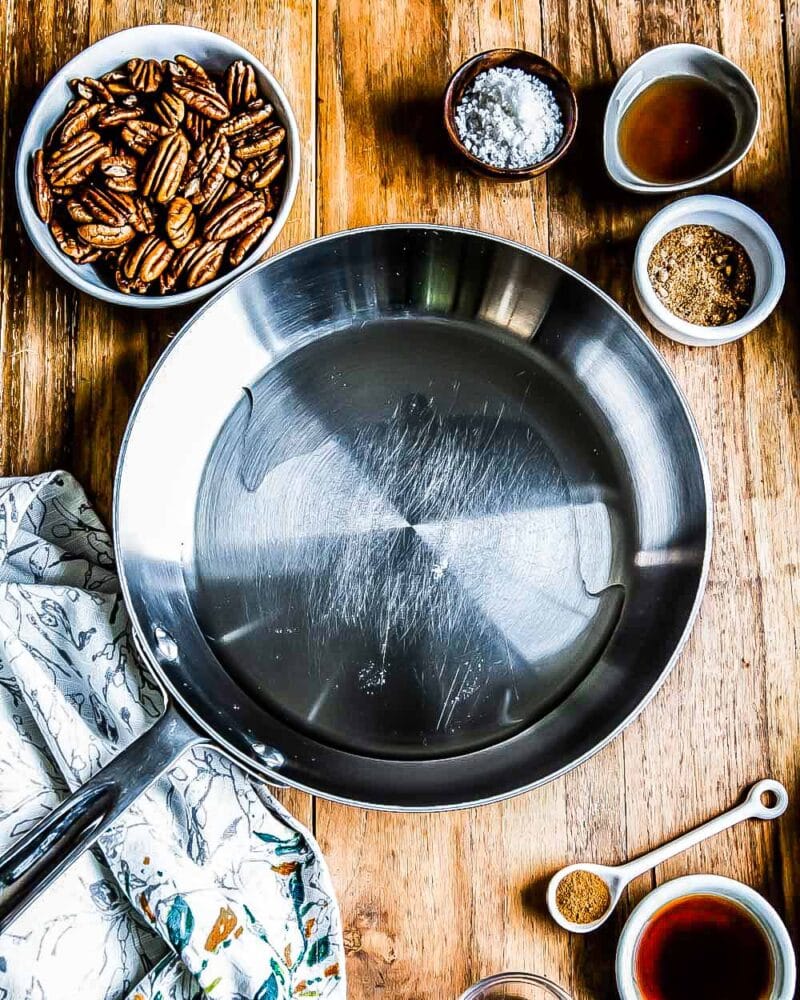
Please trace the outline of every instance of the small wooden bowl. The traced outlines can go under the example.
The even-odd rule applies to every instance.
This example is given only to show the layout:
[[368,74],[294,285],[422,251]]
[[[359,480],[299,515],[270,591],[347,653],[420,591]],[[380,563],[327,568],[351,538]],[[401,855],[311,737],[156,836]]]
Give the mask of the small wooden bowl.
[[[470,169],[480,176],[500,181],[525,181],[542,174],[562,158],[573,141],[578,121],[578,111],[576,95],[570,83],[557,67],[542,57],[523,50],[511,48],[497,48],[475,55],[461,65],[451,77],[444,95],[444,124],[451,143]],[[498,66],[520,69],[539,78],[550,87],[561,112],[564,129],[563,136],[551,154],[542,160],[526,168],[499,168],[485,162],[470,152],[459,137],[455,119],[455,113],[467,89],[479,73]]]

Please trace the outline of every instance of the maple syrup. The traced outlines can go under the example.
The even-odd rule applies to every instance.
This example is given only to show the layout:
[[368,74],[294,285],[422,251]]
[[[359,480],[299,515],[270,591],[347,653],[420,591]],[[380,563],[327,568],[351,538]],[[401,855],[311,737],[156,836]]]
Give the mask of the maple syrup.
[[742,906],[727,898],[715,895],[695,894],[674,900],[657,911],[642,932],[635,955],[635,978],[644,1000],[766,1000],[771,991],[774,973],[770,947],[764,932],[755,920]]
[[633,100],[621,119],[618,138],[619,153],[628,168],[641,179],[652,183],[667,184],[683,183],[703,176],[719,164],[731,149],[737,132],[736,112],[731,101],[718,87],[702,78],[688,75],[666,77],[652,83]]

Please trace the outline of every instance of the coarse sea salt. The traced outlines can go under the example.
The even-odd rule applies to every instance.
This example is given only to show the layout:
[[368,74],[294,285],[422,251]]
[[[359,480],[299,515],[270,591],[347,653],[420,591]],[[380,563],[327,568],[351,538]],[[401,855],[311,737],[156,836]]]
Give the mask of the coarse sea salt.
[[466,147],[474,156],[495,167],[517,169],[529,167],[542,161],[553,152],[565,132],[560,110],[550,87],[536,76],[516,68],[495,67],[478,74],[463,96],[455,112],[456,125],[459,136]]

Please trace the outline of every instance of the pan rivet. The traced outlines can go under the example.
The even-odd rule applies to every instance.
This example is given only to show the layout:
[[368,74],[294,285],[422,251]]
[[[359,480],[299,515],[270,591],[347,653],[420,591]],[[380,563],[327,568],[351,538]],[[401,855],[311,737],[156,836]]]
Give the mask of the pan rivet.
[[171,634],[161,626],[155,626],[153,632],[155,641],[159,652],[164,660],[171,662],[177,661],[178,657],[178,649],[177,644]]
[[262,743],[255,742],[251,744],[252,749],[255,754],[260,757],[267,766],[275,768],[282,767],[285,763],[285,758],[279,751]]

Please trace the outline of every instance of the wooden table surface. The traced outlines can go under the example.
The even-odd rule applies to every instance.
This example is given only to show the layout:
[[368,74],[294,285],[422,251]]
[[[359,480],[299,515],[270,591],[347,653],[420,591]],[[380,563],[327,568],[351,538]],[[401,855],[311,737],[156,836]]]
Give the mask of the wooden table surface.
[[[107,516],[118,444],[138,389],[167,341],[189,314],[172,310],[157,316],[103,305],[66,286],[37,256],[22,231],[13,190],[12,166],[21,129],[35,97],[53,71],[87,45],[114,30],[147,22],[186,22],[225,33],[249,48],[274,70],[292,101],[302,133],[303,162],[300,192],[277,248],[348,227],[401,220],[457,224],[511,237],[566,261],[598,283],[639,319],[629,277],[637,232],[663,201],[625,195],[605,180],[599,133],[610,86],[635,57],[661,42],[696,41],[722,51],[750,73],[762,98],[763,119],[755,146],[737,170],[712,187],[755,206],[776,228],[791,260],[791,149],[799,124],[800,4],[797,0],[323,0],[197,0],[39,0],[7,0],[0,24],[2,135],[0,209],[0,471],[23,475],[62,466],[75,474]],[[767,894],[797,932],[800,871],[798,816],[800,545],[798,332],[788,291],[777,315],[744,341],[716,349],[681,348],[647,329],[689,398],[708,452],[714,489],[715,539],[709,583],[698,624],[669,681],[635,724],[587,764],[554,783],[508,802],[473,811],[433,816],[382,816],[288,793],[289,806],[314,829],[329,861],[343,908],[352,1000],[448,1000],[488,972],[518,967],[552,976],[579,998],[615,997],[611,962],[624,913],[655,883],[688,872],[711,871],[745,880]],[[439,115],[441,91],[452,69],[470,54],[499,44],[526,47],[555,61],[579,89],[581,123],[574,148],[557,169],[529,184],[496,186],[460,172],[443,149]],[[787,782],[794,802],[780,822],[739,826],[638,880],[614,920],[597,934],[578,939],[559,931],[543,913],[543,885],[554,868],[585,857],[615,863],[647,849],[734,803],[745,784],[768,774]]]

